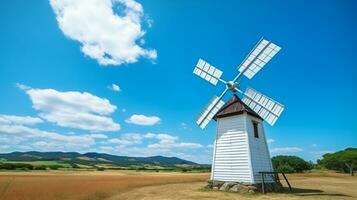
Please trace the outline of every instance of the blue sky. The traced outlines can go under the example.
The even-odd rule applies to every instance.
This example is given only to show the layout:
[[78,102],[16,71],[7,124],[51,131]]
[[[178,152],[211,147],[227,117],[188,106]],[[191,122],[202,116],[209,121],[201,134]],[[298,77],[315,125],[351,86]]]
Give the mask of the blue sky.
[[[195,123],[195,118],[213,95],[217,95],[224,89],[224,85],[213,86],[191,73],[198,59],[202,58],[224,71],[223,78],[230,79],[237,73],[236,68],[260,38],[264,37],[281,46],[282,50],[252,79],[241,78],[242,88],[250,86],[287,106],[274,128],[265,124],[271,155],[282,154],[297,155],[309,160],[317,160],[323,153],[357,146],[357,91],[357,61],[354,57],[357,50],[357,5],[355,1],[316,1],[312,2],[294,1],[131,1],[57,1],[26,1],[14,0],[0,3],[0,89],[2,93],[0,100],[0,152],[36,150],[48,151],[53,150],[86,152],[91,151],[107,152],[112,154],[142,156],[159,155],[176,156],[203,163],[210,163],[215,124],[211,123],[203,132]],[[119,90],[111,84],[119,86]]]

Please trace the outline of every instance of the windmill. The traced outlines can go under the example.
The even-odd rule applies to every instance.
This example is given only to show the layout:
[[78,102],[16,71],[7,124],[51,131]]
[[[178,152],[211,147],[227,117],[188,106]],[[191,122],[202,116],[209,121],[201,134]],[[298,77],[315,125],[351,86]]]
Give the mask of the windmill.
[[[284,109],[283,105],[274,100],[251,88],[247,88],[244,92],[240,89],[238,81],[243,75],[250,79],[257,73],[280,51],[281,47],[269,41],[262,38],[238,67],[238,73],[232,81],[226,81],[221,78],[223,72],[200,58],[193,72],[195,74],[214,85],[220,82],[226,85],[226,87],[220,96],[214,96],[197,118],[196,122],[203,130],[212,119],[217,120],[216,138],[214,144],[213,158],[211,176],[211,181],[236,182],[250,184],[254,184],[261,183],[263,178],[259,173],[273,171],[269,152],[263,126],[264,121],[273,126],[281,114]],[[229,90],[234,94],[232,96],[226,104],[222,99]],[[236,93],[242,94],[242,100],[236,94]],[[264,181],[273,182],[272,178]]]

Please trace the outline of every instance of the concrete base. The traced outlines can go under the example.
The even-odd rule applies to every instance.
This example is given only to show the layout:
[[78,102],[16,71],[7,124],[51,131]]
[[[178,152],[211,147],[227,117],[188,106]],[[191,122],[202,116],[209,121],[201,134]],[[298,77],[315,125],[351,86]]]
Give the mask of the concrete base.
[[[262,192],[262,184],[260,183],[252,184],[248,183],[230,182],[229,182],[209,180],[206,182],[208,182],[204,189],[207,189],[216,190],[233,192],[242,193],[253,193]],[[265,192],[281,192],[283,191],[283,187],[281,183],[269,182],[271,183],[265,183]]]

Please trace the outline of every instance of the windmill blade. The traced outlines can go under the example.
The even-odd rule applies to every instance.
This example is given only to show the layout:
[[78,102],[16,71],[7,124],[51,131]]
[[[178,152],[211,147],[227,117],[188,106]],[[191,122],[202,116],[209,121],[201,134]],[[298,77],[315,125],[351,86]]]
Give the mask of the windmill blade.
[[[214,96],[210,101],[206,107],[204,109],[198,116],[196,122],[201,128],[202,129],[204,129],[206,126],[214,116],[220,109],[224,104],[224,101],[220,98],[224,95],[221,95],[221,97]],[[226,89],[223,94],[227,91]]]
[[250,79],[264,67],[266,63],[267,63],[276,55],[274,54],[278,53],[281,49],[282,48],[273,43],[264,39],[261,39],[238,68],[239,72],[243,73],[246,77]]
[[206,80],[211,83],[211,84],[216,85],[223,73],[222,71],[216,68],[205,61],[201,59],[200,58],[193,72],[195,74]]
[[242,101],[247,105],[272,126],[273,126],[283,111],[285,106],[272,99],[262,94],[251,88],[247,88],[245,92],[244,91],[244,96]]

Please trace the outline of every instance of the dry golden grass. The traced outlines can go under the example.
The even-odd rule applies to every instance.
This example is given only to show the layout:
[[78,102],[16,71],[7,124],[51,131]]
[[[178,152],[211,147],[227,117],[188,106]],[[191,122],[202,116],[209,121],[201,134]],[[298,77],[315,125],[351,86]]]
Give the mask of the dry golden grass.
[[208,191],[202,190],[205,184],[204,182],[179,184],[171,184],[138,188],[109,198],[111,200],[127,200],[131,199],[140,200],[147,200],[151,199],[160,200],[189,200],[194,199],[211,200],[215,199],[222,200],[283,200],[320,199],[325,200],[329,199],[334,200],[357,199],[357,177],[351,177],[347,175],[328,172],[330,173],[319,173],[297,174],[287,175],[293,187],[293,193],[284,193],[274,194],[270,193],[266,195],[258,194],[240,194],[216,191]]
[[135,188],[146,186],[175,183],[179,183],[203,181],[207,178],[207,174],[191,174],[169,173],[153,173],[127,172],[123,171],[115,172],[108,171],[110,172],[22,172],[0,173],[0,200],[71,200],[75,199],[86,200],[91,200],[104,199],[113,195]]
[[100,200],[104,199],[113,200],[163,200],[170,199],[174,200],[191,199],[213,199],[226,200],[230,199],[237,200],[253,199],[266,200],[275,199],[279,200],[284,199],[357,199],[357,177],[334,173],[315,173],[287,175],[295,191],[291,194],[270,194],[266,195],[256,194],[239,194],[214,191],[206,191],[202,189],[209,174],[157,173],[152,173],[129,171],[81,172],[67,172],[60,171],[56,172],[0,172],[0,200],[72,200],[76,199],[83,200]]

